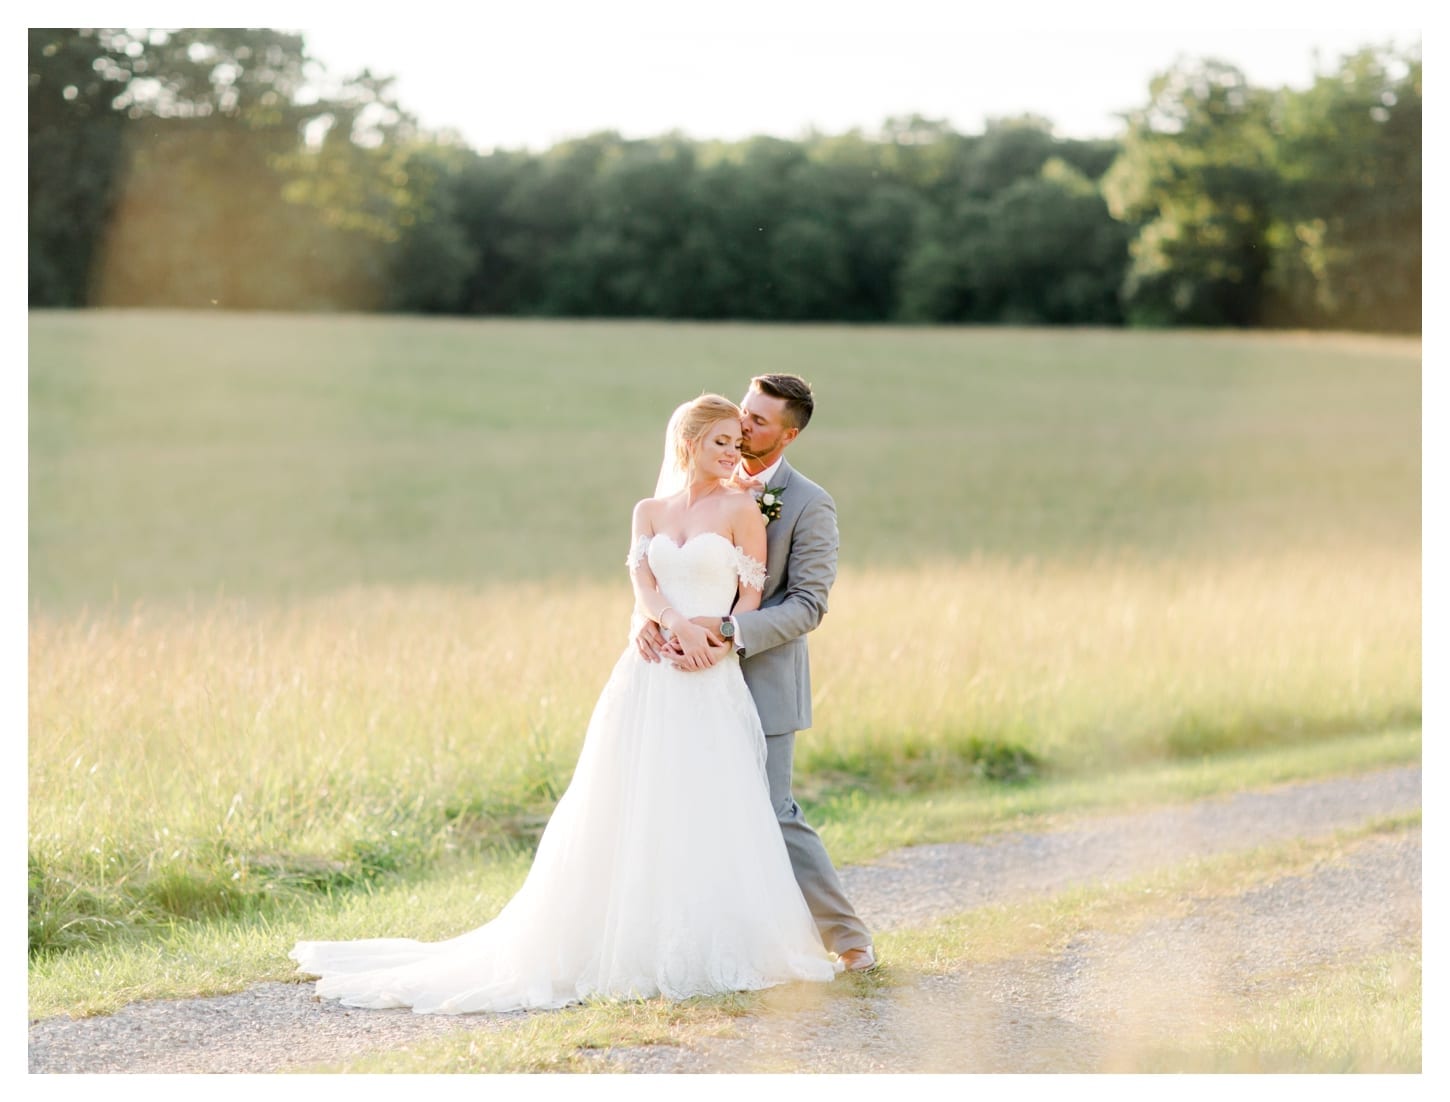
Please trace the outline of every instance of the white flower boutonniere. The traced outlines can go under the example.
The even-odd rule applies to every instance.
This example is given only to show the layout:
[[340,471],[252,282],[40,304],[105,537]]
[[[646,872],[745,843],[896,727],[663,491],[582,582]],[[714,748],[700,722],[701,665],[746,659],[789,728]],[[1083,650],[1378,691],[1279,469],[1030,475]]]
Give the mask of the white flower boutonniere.
[[782,487],[772,487],[768,486],[763,489],[758,499],[758,505],[768,524],[779,517],[781,510],[781,497]]

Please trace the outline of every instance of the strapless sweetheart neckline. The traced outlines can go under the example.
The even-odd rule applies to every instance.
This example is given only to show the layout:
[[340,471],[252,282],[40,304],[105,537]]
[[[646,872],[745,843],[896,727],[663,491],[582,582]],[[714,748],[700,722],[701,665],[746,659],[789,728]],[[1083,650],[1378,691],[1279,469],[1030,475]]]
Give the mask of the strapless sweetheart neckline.
[[683,543],[678,543],[666,533],[655,533],[651,541],[662,538],[677,550],[682,550],[693,542],[706,536],[714,536],[730,545],[735,546],[729,538],[717,532],[709,530],[689,536]]

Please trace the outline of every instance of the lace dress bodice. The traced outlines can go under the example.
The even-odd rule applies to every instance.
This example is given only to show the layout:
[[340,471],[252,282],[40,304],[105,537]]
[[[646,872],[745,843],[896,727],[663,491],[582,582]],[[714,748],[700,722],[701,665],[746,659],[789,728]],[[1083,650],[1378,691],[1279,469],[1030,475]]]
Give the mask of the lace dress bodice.
[[765,566],[751,557],[725,537],[715,532],[705,532],[691,537],[681,546],[663,533],[639,537],[626,563],[632,568],[646,558],[661,592],[675,609],[687,617],[727,615],[735,601],[738,585],[742,584],[757,589],[764,589]]

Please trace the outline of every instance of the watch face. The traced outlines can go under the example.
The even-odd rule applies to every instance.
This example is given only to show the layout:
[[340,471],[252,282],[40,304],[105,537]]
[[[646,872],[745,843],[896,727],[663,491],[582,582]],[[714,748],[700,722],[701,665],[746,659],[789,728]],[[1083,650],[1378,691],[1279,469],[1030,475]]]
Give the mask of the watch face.
[[720,629],[720,635],[725,639],[729,639],[733,637],[734,633],[734,624],[728,621],[722,621]]

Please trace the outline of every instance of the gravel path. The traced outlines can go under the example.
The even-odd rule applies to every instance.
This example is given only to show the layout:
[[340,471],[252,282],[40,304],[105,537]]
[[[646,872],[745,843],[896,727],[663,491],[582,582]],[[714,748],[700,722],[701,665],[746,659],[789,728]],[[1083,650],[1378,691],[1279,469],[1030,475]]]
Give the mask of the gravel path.
[[1182,861],[1324,835],[1371,820],[1417,810],[1422,802],[1420,767],[1403,767],[1358,776],[1242,793],[1158,810],[1088,819],[1066,829],[1037,833],[1003,833],[976,844],[932,844],[897,850],[868,865],[842,870],[843,884],[862,918],[872,930],[911,926],[988,903],[1007,902],[1080,886],[1130,878],[1145,870]]
[[[1187,916],[1155,923],[1128,938],[1093,932],[1059,955],[992,964],[853,999],[824,999],[791,1014],[740,1020],[737,1036],[692,1047],[657,1047],[600,1054],[611,1069],[652,1072],[782,1070],[837,1072],[1092,1071],[1125,1068],[1143,1048],[1183,1037],[1223,1013],[1234,1013],[1297,969],[1413,942],[1420,932],[1420,833],[1414,830],[1360,842],[1341,861],[1228,900],[1198,900]],[[999,835],[980,843],[923,846],[894,851],[870,865],[842,869],[843,880],[864,919],[877,930],[909,926],[983,905],[1055,893],[1075,886],[1117,881],[1188,859],[1328,834],[1421,807],[1421,771],[1416,766],[1208,800],[1156,811],[1091,819],[1045,833]],[[446,1017],[348,1009],[315,1000],[310,985],[272,983],[218,998],[137,1003],[102,1018],[41,1020],[30,1025],[29,1064],[31,1072],[268,1072],[331,1064],[462,1030],[504,1030],[524,1015]]]
[[1093,931],[1074,940],[1062,953],[992,963],[847,1000],[819,1000],[816,1006],[743,1020],[731,1038],[706,1040],[695,1046],[621,1049],[597,1057],[611,1070],[658,1073],[706,1072],[941,1073],[1088,1073],[1140,1071],[1145,1054],[1187,1049],[1215,1025],[1244,1018],[1277,994],[1289,991],[1302,971],[1417,943],[1420,934],[1422,849],[1419,830],[1369,839],[1350,848],[1342,861],[1304,876],[1283,878],[1237,897],[1195,900],[1188,914],[1151,921],[1128,935]]

